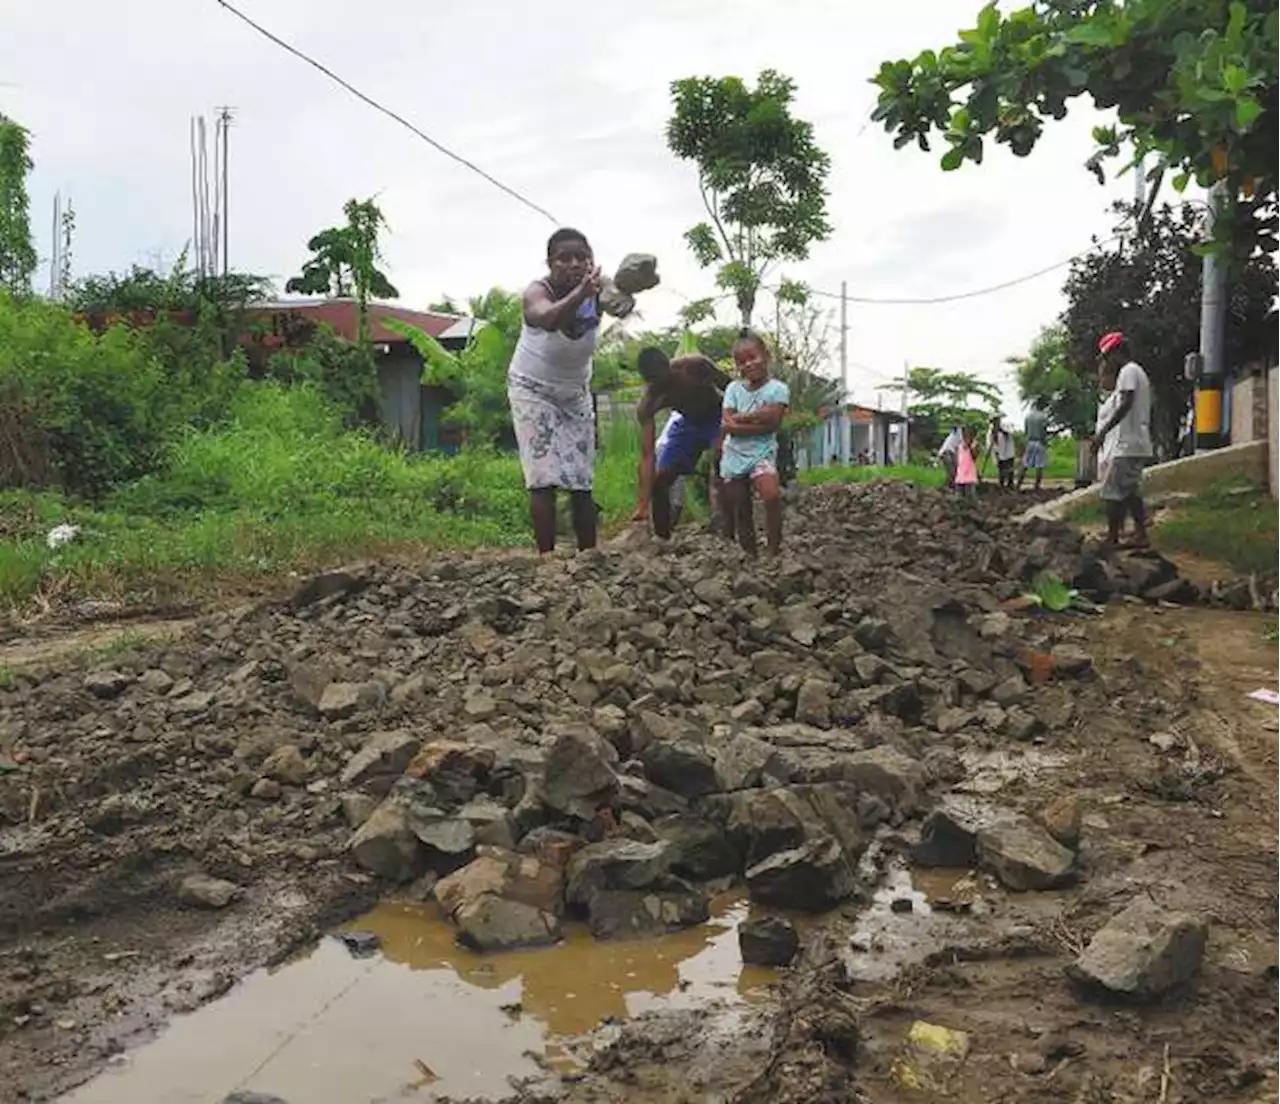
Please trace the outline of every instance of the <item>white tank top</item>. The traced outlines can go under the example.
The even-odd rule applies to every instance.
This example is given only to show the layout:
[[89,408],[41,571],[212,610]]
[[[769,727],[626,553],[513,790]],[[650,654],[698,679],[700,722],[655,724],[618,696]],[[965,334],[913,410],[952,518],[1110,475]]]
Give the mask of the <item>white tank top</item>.
[[520,376],[543,383],[562,386],[587,386],[592,376],[592,357],[596,346],[599,328],[594,326],[577,339],[570,339],[559,331],[549,331],[532,327],[525,321],[509,369],[509,376]]

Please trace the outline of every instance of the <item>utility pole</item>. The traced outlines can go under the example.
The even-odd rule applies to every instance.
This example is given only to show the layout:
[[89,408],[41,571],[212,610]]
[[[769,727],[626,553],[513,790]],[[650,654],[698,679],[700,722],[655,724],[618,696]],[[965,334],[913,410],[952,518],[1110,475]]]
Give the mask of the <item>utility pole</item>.
[[229,142],[229,131],[232,118],[232,108],[223,105],[219,110],[218,123],[221,130],[222,152],[221,160],[222,176],[222,214],[223,260],[222,271],[224,276],[229,273],[229,175],[228,164]]
[[842,280],[840,298],[840,360],[842,387],[846,396],[850,393],[848,374],[848,349],[847,334],[848,330],[847,315],[847,282]]
[[[1194,410],[1194,437],[1196,449],[1217,449],[1225,444],[1223,432],[1223,393],[1228,257],[1216,250],[1203,258],[1199,372],[1196,384]],[[1209,216],[1206,233],[1212,237],[1220,225],[1228,204],[1233,203],[1226,181],[1220,180],[1212,186],[1208,194]]]
[[902,387],[901,412],[903,416],[901,445],[902,443],[902,464],[907,464],[909,457],[909,427],[908,414],[909,404],[908,400],[909,384],[909,361],[904,358],[904,365]]

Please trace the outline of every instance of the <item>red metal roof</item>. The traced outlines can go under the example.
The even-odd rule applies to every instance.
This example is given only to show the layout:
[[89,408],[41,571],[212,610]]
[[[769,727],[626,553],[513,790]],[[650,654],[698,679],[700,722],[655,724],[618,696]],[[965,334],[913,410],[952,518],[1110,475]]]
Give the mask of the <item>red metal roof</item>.
[[[310,299],[257,304],[245,311],[250,317],[269,318],[282,314],[292,315],[317,324],[326,323],[340,336],[352,341],[357,339],[358,308],[353,299]],[[384,319],[396,319],[421,330],[433,337],[439,337],[459,321],[456,317],[372,302],[369,306],[370,336],[372,341],[385,343],[402,342],[404,338],[383,326]]]

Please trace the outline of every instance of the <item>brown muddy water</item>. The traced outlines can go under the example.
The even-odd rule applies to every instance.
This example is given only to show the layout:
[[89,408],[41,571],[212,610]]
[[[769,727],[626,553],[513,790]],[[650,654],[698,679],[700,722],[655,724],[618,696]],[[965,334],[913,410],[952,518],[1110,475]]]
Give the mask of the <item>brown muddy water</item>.
[[710,923],[648,942],[596,942],[583,930],[572,930],[563,944],[547,950],[480,956],[459,948],[433,906],[386,903],[348,925],[346,930],[375,932],[381,939],[381,953],[358,959],[333,937],[277,969],[252,975],[222,999],[172,1023],[159,1039],[123,1057],[116,1066],[62,1099],[67,1104],[213,1104],[237,1089],[258,1091],[309,1104],[347,1104],[429,1100],[434,1095],[481,1097],[509,1093],[510,1079],[537,1075],[541,1066],[567,1071],[585,1063],[582,1037],[606,1018],[621,1018],[651,1010],[723,1004],[731,1011],[776,976],[774,971],[742,966],[735,927],[748,915],[745,900],[728,897],[717,902]]

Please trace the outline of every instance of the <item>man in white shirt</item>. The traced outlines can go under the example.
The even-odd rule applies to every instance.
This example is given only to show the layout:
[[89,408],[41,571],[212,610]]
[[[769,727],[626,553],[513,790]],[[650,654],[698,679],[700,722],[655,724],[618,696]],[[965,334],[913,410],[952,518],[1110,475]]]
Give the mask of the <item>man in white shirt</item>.
[[949,490],[954,487],[957,467],[958,451],[963,438],[961,428],[957,425],[952,428],[939,449],[937,455],[946,474],[946,486]]
[[1115,374],[1115,391],[1104,420],[1098,427],[1094,440],[1094,452],[1108,449],[1111,458],[1101,490],[1108,521],[1107,548],[1117,547],[1126,517],[1133,516],[1136,537],[1127,547],[1149,548],[1145,506],[1141,493],[1142,473],[1153,457],[1150,429],[1151,403],[1150,384],[1147,374],[1136,362],[1123,334],[1117,331],[1104,335],[1099,342],[1101,374]]
[[1000,416],[996,415],[991,419],[990,430],[987,443],[987,452],[996,455],[1000,487],[1007,489],[1014,489],[1014,464],[1016,452],[1013,434],[1003,427]]

